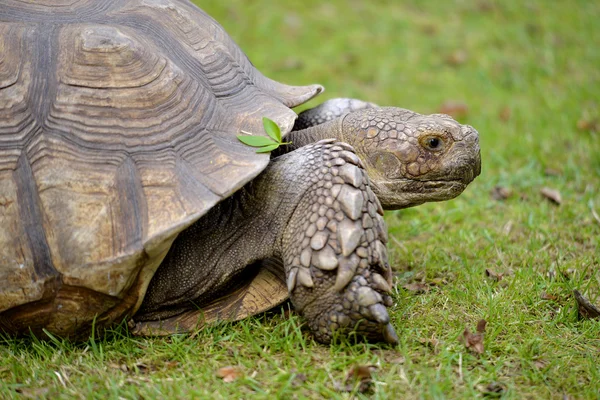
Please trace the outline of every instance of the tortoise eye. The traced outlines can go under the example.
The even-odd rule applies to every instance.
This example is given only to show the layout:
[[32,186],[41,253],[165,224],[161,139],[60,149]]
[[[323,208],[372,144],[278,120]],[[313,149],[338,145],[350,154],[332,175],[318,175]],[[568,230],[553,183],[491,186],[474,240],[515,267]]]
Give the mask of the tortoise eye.
[[422,146],[431,151],[436,151],[434,152],[442,151],[444,148],[444,140],[438,136],[426,136],[420,141]]

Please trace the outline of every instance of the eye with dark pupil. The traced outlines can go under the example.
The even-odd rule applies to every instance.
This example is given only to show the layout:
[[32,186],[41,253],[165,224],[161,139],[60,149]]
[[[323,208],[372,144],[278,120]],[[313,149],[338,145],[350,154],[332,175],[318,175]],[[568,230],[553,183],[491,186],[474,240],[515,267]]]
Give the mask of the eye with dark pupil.
[[439,138],[430,138],[426,140],[428,145],[431,149],[436,149],[440,146],[441,142]]

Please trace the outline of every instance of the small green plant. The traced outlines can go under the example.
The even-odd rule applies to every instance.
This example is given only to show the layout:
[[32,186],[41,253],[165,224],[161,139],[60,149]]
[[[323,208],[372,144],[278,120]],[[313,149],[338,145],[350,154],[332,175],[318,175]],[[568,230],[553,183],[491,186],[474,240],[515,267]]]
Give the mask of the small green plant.
[[263,124],[265,131],[269,137],[260,136],[256,136],[249,132],[241,131],[246,135],[238,135],[237,138],[243,143],[249,146],[258,148],[257,153],[265,153],[270,152],[276,149],[280,146],[289,144],[292,142],[282,142],[281,130],[276,123],[267,117],[263,117]]

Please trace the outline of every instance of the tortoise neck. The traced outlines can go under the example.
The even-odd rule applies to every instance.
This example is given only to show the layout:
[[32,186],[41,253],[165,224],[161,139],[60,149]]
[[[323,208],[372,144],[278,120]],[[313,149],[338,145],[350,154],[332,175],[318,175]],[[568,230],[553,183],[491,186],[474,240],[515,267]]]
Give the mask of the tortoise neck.
[[345,142],[347,138],[343,137],[342,124],[344,116],[342,116],[333,120],[301,130],[291,132],[286,138],[286,140],[291,142],[291,144],[287,146],[287,150],[290,151],[324,139],[336,139],[339,141]]

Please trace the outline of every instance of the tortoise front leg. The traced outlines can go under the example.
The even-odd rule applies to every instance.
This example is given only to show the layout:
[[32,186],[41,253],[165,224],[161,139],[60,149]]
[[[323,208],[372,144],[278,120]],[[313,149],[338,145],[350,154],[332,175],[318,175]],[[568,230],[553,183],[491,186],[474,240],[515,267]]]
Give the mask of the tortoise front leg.
[[293,305],[305,317],[317,340],[326,343],[330,342],[335,332],[345,335],[354,332],[371,340],[384,340],[390,343],[397,343],[398,339],[390,322],[386,307],[392,305],[392,298],[387,294],[391,289],[391,272],[387,259],[387,233],[381,206],[371,189],[361,161],[355,154],[351,146],[331,140],[325,140],[301,148],[281,158],[302,158],[302,168],[296,171],[295,179],[305,192],[295,209],[284,231],[281,243],[281,254],[284,261],[287,283]]
[[371,190],[361,162],[349,145],[330,139],[308,145],[274,159],[262,174],[231,197],[214,207],[206,216],[180,234],[151,283],[145,300],[136,317],[136,332],[157,334],[194,329],[199,323],[223,319],[236,320],[275,305],[284,298],[279,289],[277,274],[266,279],[269,285],[254,285],[256,279],[242,278],[241,272],[258,266],[257,261],[275,257],[283,260],[288,290],[295,308],[305,316],[318,341],[328,343],[334,331],[347,335],[354,331],[372,340],[398,341],[385,308],[393,303],[389,296],[391,277],[385,245],[387,237],[380,204]]

